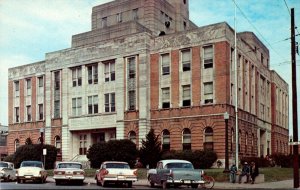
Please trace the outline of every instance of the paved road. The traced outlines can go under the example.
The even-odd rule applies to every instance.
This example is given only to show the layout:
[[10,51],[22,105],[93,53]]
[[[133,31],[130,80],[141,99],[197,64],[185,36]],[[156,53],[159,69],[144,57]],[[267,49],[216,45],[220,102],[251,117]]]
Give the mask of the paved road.
[[[85,183],[82,185],[73,185],[75,184],[68,185],[64,185],[56,186],[54,181],[52,177],[48,177],[47,179],[47,183],[43,184],[36,184],[32,183],[18,184],[15,182],[1,182],[0,185],[0,189],[113,189],[126,189],[123,187],[111,187],[105,188],[97,186],[94,179],[89,177],[85,179]],[[293,189],[293,180],[284,180],[286,181],[272,182],[256,184],[242,184],[234,183],[236,184],[228,183],[224,183],[216,182],[214,188],[215,189]],[[148,180],[139,180],[133,184],[133,188],[130,189],[151,189],[147,181]],[[183,187],[179,189],[184,189],[187,187]],[[162,188],[159,186],[157,186],[157,188]]]

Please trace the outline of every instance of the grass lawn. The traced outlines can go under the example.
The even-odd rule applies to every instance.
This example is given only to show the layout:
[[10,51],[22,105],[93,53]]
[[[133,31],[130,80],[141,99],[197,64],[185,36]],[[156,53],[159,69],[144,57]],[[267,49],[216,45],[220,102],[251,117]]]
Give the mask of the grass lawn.
[[[273,167],[271,168],[260,168],[259,171],[260,174],[264,174],[266,183],[267,182],[278,181],[290,179],[293,179],[293,168],[285,168]],[[213,168],[215,169],[206,169],[205,172],[209,175],[214,177],[216,181],[222,182],[225,181],[229,181],[229,174],[224,174],[223,171],[224,169]],[[138,178],[141,179],[146,179],[147,177],[147,169],[141,168],[142,169],[138,169]],[[96,169],[85,169],[85,176],[88,177],[94,177]],[[47,170],[48,172],[48,176],[53,176],[53,170]]]

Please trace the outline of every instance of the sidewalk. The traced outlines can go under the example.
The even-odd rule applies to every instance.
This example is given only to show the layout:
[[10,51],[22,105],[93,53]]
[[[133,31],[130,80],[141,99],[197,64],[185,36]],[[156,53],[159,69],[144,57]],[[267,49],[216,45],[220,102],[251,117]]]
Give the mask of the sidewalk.
[[[214,189],[293,189],[293,180],[291,179],[292,180],[287,180],[275,182],[267,182],[256,184],[248,184],[240,183],[242,184],[237,183],[233,184],[228,182],[216,182],[213,188]],[[133,186],[145,186],[149,185],[148,181],[146,179],[142,179],[135,182],[134,181]],[[84,182],[88,184],[96,184],[96,183],[95,179],[91,177],[86,177],[88,178],[85,178]],[[48,177],[47,180],[49,182],[55,182],[52,177]]]

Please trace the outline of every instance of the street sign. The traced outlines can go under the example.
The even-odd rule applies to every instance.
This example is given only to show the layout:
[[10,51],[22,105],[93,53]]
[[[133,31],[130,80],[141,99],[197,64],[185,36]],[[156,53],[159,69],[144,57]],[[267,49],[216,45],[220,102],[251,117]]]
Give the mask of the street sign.
[[47,149],[43,149],[43,155],[47,155]]
[[300,145],[300,142],[290,142],[287,144],[292,145]]

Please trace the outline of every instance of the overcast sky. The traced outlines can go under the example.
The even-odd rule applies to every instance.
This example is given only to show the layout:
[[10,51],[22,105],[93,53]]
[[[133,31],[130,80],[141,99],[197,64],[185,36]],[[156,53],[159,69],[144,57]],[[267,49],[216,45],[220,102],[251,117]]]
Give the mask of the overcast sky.
[[[0,123],[8,126],[8,68],[40,61],[45,59],[45,53],[59,50],[71,47],[71,36],[80,33],[91,30],[91,17],[92,7],[112,0],[0,0],[0,109]],[[290,39],[286,40],[290,35],[290,20],[289,9],[295,7],[296,25],[300,28],[300,0],[286,0],[286,5],[284,0],[235,0],[241,11],[237,8],[237,32],[246,31],[253,31],[257,36],[268,48],[270,52],[270,68],[278,72],[283,79],[289,84],[290,90],[290,128],[292,128],[291,81],[291,68]],[[234,4],[232,0],[190,0],[190,18],[197,26],[202,26],[225,21],[234,29]],[[298,90],[300,85],[300,64],[299,55],[297,55],[297,74]],[[298,103],[298,119],[300,116],[300,103]],[[300,92],[298,91],[298,102],[300,102]],[[300,35],[296,39],[300,44]]]

